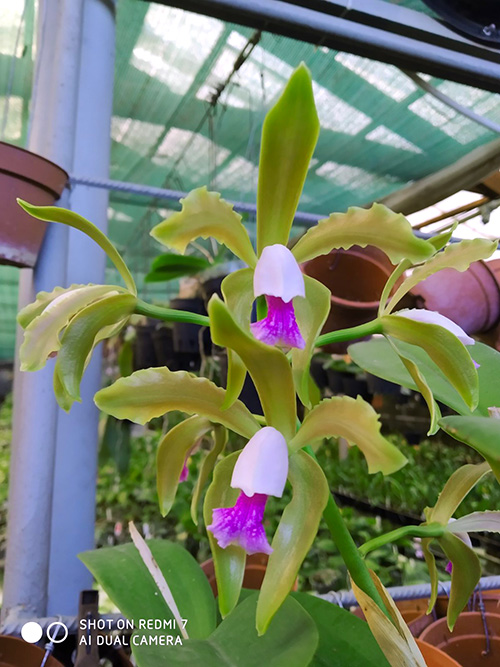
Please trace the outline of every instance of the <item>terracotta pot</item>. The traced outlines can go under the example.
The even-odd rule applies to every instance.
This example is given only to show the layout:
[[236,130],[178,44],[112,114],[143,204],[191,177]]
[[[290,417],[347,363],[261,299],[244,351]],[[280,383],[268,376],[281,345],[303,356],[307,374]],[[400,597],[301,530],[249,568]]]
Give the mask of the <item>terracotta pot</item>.
[[461,663],[459,663],[450,656],[439,649],[425,642],[421,639],[416,639],[416,642],[421,652],[428,667],[461,667]]
[[491,266],[493,262],[488,263],[481,261],[472,264],[466,272],[460,272],[454,269],[444,269],[432,275],[420,283],[412,290],[412,294],[417,298],[417,305],[438,312],[454,321],[469,334],[488,331],[496,325],[500,317],[500,295],[499,280]]
[[[40,667],[45,654],[44,650],[33,644],[29,644],[24,640],[9,636],[0,636],[0,667]],[[46,663],[46,667],[63,667],[62,663],[51,656]]]
[[[335,250],[304,263],[301,268],[305,274],[314,278],[329,288],[332,294],[330,312],[321,333],[325,333],[362,324],[376,318],[380,298],[383,288],[394,267],[383,252],[373,247],[362,248],[354,246],[348,250]],[[341,343],[322,347],[325,352],[344,354],[350,343]]]
[[0,142],[0,202],[2,214],[0,224],[0,263],[16,265],[22,267],[34,267],[47,224],[33,218],[22,210],[16,202],[16,198],[21,198],[35,205],[51,205],[60,197],[68,179],[68,174],[60,167],[40,156],[7,143]]

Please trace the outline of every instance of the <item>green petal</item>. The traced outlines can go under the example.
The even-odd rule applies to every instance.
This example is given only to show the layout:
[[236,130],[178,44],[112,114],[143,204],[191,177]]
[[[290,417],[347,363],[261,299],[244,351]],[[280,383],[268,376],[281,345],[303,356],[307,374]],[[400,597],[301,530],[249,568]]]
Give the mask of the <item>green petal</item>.
[[396,315],[388,315],[380,319],[384,333],[403,341],[423,348],[444,374],[463,399],[468,407],[472,410],[477,406],[479,398],[478,375],[468,351],[458,338],[446,329],[438,325],[415,321],[405,317]]
[[295,432],[296,418],[296,402],[291,367],[285,355],[278,349],[260,342],[240,327],[231,314],[228,308],[215,294],[208,304],[212,339],[215,344],[230,348],[236,352],[245,364],[255,384],[263,409],[267,424],[275,428],[281,432],[288,442]]
[[340,396],[324,400],[308,413],[296,435],[289,444],[292,451],[326,438],[334,436],[344,437],[351,445],[356,444],[364,455],[367,461],[369,473],[381,471],[386,475],[396,471],[406,464],[407,459],[396,447],[382,436],[380,432],[381,426],[378,415],[372,407],[359,396],[355,399],[345,396]]
[[199,472],[196,484],[193,491],[191,503],[191,516],[195,525],[198,525],[197,508],[205,485],[217,461],[218,456],[223,452],[227,442],[228,436],[227,430],[223,427],[218,425],[213,425],[214,431],[214,444],[203,460]]
[[51,353],[60,351],[61,343],[59,336],[61,332],[68,324],[72,318],[87,306],[105,296],[110,296],[118,294],[121,288],[117,290],[111,286],[89,285],[75,289],[71,288],[62,292],[46,306],[43,312],[31,320],[25,331],[24,340],[19,352],[22,371],[35,371],[42,368]]
[[73,284],[68,288],[56,287],[50,292],[40,291],[42,292],[37,293],[35,301],[29,304],[20,310],[17,316],[17,323],[25,330],[31,322],[37,317],[42,314],[46,307],[59,296],[65,293],[90,286],[83,284]]
[[273,244],[286,245],[305,179],[319,134],[320,126],[313,95],[311,74],[303,62],[293,73],[277,103],[267,114],[263,126],[259,166],[259,176],[257,194],[257,242],[259,256],[265,246]]
[[297,349],[292,349],[292,366],[295,385],[298,396],[306,407],[311,407],[311,402],[309,394],[310,382],[310,365],[315,346],[315,342],[321,331],[330,311],[331,303],[331,294],[328,288],[312,278],[304,275],[305,291],[305,298],[294,298],[294,309],[299,329],[305,341],[306,345],[303,350]]
[[451,239],[452,236],[459,223],[455,221],[449,230],[443,232],[433,237],[428,239],[428,240],[434,247],[437,252],[444,248]]
[[[218,544],[211,532],[207,531],[213,558],[218,591],[218,602],[221,615],[224,619],[237,605],[241,590],[246,560],[246,554],[243,548],[232,544],[223,550]],[[233,489],[230,485],[233,469],[240,452],[235,452],[221,461],[215,468],[213,480],[207,491],[204,504],[204,519],[206,527],[212,523],[212,514],[214,509],[234,506],[239,495],[239,489]]]
[[97,392],[94,400],[99,409],[120,419],[127,419],[143,425],[150,420],[172,410],[178,410],[191,414],[198,414],[214,422],[219,423],[248,439],[252,437],[260,428],[257,422],[243,403],[237,401],[227,410],[222,409],[226,392],[207,379],[198,377],[184,371],[171,372],[167,367],[161,367],[137,371],[128,377],[119,379],[112,385]]
[[122,277],[127,288],[132,294],[137,295],[137,289],[135,283],[131,274],[123,259],[109,239],[103,234],[99,228],[85,218],[74,212],[60,207],[50,206],[34,206],[18,198],[17,201],[24,210],[32,216],[44,221],[62,223],[79,230],[83,232],[93,240],[102,248],[114,265]]
[[160,282],[165,282],[182,277],[196,274],[213,266],[206,258],[195,256],[187,256],[171,253],[164,253],[153,260],[150,271],[146,275],[144,279],[145,283]]
[[272,543],[273,552],[271,553],[259,596],[257,608],[257,629],[260,635],[265,633],[270,622],[292,588],[299,569],[315,538],[321,517],[329,497],[329,488],[323,472],[313,458],[304,452],[300,451],[290,457],[289,468],[289,478],[293,491],[292,501],[285,508]]
[[330,252],[334,248],[348,249],[354,245],[364,247],[368,245],[377,247],[387,254],[393,264],[397,264],[404,259],[410,259],[414,263],[422,261],[432,256],[435,250],[431,243],[415,236],[410,224],[402,214],[395,213],[381,204],[373,204],[370,209],[354,207],[348,209],[346,213],[334,213],[310,229],[293,247],[292,252],[299,263]]
[[454,243],[448,246],[422,265],[416,268],[412,273],[399,287],[396,291],[386,309],[386,313],[390,313],[403,296],[419,283],[431,275],[445,268],[452,268],[461,272],[466,271],[472,262],[487,258],[494,252],[497,247],[497,241],[492,241],[484,239],[475,239],[473,240],[464,240],[458,243]]
[[458,537],[450,533],[446,533],[438,540],[446,555],[453,565],[451,577],[451,584],[447,614],[448,628],[452,631],[458,616],[463,611],[481,576],[481,568],[479,560],[475,552]]
[[211,422],[204,417],[194,416],[177,425],[166,433],[159,443],[156,462],[157,474],[157,490],[161,514],[166,517],[174,502],[185,459],[189,451],[197,441],[213,428]]
[[431,613],[431,612],[434,607],[438,595],[439,577],[434,555],[430,549],[430,545],[433,539],[425,538],[421,540],[421,546],[425,561],[429,571],[431,587],[431,594],[428,607],[427,614]]
[[481,480],[484,475],[491,471],[488,463],[480,464],[467,464],[461,467],[454,472],[447,481],[434,507],[428,509],[426,514],[428,523],[436,522],[446,526],[460,504],[473,487]]
[[457,440],[463,442],[474,449],[484,457],[493,471],[498,481],[500,482],[500,424],[498,420],[492,418],[482,417],[469,417],[451,416],[440,419],[440,425],[443,430]]
[[204,238],[213,237],[220,243],[224,244],[237,256],[247,263],[251,267],[255,266],[257,260],[247,232],[241,221],[242,217],[233,210],[233,205],[228,203],[216,192],[209,192],[206,187],[201,187],[190,192],[185,198],[180,200],[183,209],[155,226],[151,231],[151,235],[159,242],[184,254],[186,248],[189,243],[200,237]]
[[100,330],[115,323],[133,312],[136,302],[136,297],[127,293],[105,297],[81,310],[69,323],[62,337],[60,350],[55,367],[59,380],[70,398],[74,400],[80,400],[80,382],[89,356],[94,346],[96,337]]

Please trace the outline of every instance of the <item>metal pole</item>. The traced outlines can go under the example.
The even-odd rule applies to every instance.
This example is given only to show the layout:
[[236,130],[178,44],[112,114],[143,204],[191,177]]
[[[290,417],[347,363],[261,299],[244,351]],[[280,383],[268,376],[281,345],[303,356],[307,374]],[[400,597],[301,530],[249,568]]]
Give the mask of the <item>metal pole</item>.
[[[56,438],[57,406],[53,395],[52,382],[53,362],[43,370],[32,374],[21,374],[16,370],[14,386],[13,440],[10,478],[7,546],[2,617],[44,615],[46,611],[53,471]],[[32,100],[31,126],[28,148],[59,164],[69,172],[73,165],[73,142],[77,104],[77,86],[79,67],[83,0],[42,0],[40,4],[38,42],[34,86]],[[49,225],[35,270],[21,271],[19,304],[23,306],[32,299],[35,292],[52,289],[54,285],[66,283],[66,265],[67,231],[62,225]]]
[[[86,370],[82,385],[82,402],[74,405],[69,414],[59,410],[57,422],[57,440],[53,499],[49,577],[48,614],[76,614],[80,590],[92,588],[92,576],[76,555],[94,547],[95,508],[95,492],[97,473],[98,420],[99,414],[92,397],[101,386],[101,351],[99,347]],[[113,97],[115,43],[115,3],[104,0],[85,0],[77,124],[75,140],[74,169],[105,179],[109,176],[111,137],[110,133]],[[106,256],[98,246],[79,231],[70,229],[67,259],[67,283],[105,283]],[[107,226],[108,192],[78,184],[71,192],[69,207],[96,223],[105,233]]]

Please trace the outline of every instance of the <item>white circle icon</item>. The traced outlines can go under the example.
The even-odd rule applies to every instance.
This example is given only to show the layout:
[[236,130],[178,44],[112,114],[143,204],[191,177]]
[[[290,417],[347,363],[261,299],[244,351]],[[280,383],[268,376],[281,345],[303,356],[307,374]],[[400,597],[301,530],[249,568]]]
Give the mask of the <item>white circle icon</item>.
[[41,639],[43,634],[43,630],[40,624],[36,622],[26,622],[21,629],[21,635],[24,640],[25,641],[32,644],[37,643]]
[[[59,621],[55,621],[50,624],[46,630],[46,634],[49,641],[55,644],[64,642],[68,636],[69,633],[68,628],[65,624]],[[62,628],[63,632],[59,629]]]

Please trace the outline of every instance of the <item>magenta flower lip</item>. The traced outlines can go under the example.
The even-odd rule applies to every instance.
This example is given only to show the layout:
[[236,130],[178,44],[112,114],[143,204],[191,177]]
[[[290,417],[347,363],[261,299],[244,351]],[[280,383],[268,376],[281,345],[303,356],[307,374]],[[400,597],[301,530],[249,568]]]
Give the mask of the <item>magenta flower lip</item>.
[[288,348],[292,348],[305,349],[305,342],[300,332],[295,316],[293,305],[293,301],[285,302],[280,297],[266,296],[266,300],[268,305],[268,313],[266,317],[258,322],[251,324],[251,330],[254,336],[260,341],[269,345],[279,345]]

